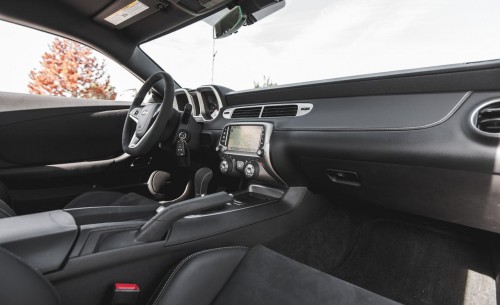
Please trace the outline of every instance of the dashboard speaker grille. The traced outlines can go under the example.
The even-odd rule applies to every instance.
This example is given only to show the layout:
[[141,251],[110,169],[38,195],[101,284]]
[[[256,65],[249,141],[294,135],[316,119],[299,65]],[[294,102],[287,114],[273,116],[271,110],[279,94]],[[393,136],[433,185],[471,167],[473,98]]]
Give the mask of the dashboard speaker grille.
[[247,107],[243,108],[238,108],[233,111],[231,118],[258,118],[260,115],[262,108],[263,107]]
[[297,105],[279,105],[275,106],[265,106],[261,117],[278,117],[295,116],[297,115],[298,107]]
[[498,103],[493,103],[486,106],[482,108],[478,111],[477,118],[475,126],[479,130],[487,133],[498,134],[500,133],[500,102],[496,102]]

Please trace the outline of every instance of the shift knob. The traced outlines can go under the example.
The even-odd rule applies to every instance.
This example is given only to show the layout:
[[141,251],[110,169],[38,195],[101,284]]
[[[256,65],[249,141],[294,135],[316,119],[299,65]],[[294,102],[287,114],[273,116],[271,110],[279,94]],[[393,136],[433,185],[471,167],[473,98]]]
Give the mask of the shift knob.
[[196,195],[194,196],[199,197],[207,195],[208,187],[208,186],[210,182],[213,177],[213,173],[211,169],[205,167],[200,169],[195,173],[194,180],[195,194]]

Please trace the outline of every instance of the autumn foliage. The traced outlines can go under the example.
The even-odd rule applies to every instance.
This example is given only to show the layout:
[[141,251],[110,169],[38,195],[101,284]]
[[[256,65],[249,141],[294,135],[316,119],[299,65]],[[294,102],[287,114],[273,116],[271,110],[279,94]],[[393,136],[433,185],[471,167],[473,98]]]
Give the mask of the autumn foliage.
[[104,59],[101,61],[98,60],[91,49],[78,43],[65,39],[59,38],[55,38],[49,46],[49,51],[44,53],[40,62],[41,68],[32,70],[29,75],[30,79],[28,86],[29,92],[33,94],[85,98],[91,98],[113,100],[116,98],[115,88],[110,83],[110,77],[106,72],[105,68],[106,64]]

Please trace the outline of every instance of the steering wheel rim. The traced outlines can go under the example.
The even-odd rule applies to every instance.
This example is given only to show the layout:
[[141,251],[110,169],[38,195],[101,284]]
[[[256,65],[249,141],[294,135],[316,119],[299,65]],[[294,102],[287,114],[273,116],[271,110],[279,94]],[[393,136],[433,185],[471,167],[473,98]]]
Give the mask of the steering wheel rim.
[[[150,76],[143,85],[134,99],[129,109],[125,122],[122,135],[122,148],[125,153],[133,156],[137,156],[147,154],[160,140],[164,132],[169,119],[172,113],[174,97],[174,90],[175,86],[172,78],[168,73],[161,71]],[[152,103],[145,106],[141,107],[142,102],[149,91],[157,82],[162,80],[164,81],[164,90],[162,103]]]

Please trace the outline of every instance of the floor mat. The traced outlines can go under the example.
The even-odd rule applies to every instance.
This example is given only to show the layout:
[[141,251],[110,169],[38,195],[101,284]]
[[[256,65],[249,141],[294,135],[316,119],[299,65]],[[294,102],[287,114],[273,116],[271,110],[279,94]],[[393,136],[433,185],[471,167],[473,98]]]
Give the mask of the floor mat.
[[379,219],[356,215],[340,209],[334,209],[320,221],[272,242],[268,246],[274,250],[322,271],[399,302],[412,305],[435,304],[496,304],[496,290],[489,250],[485,243],[453,234],[433,227],[416,223],[403,222],[392,219]]

